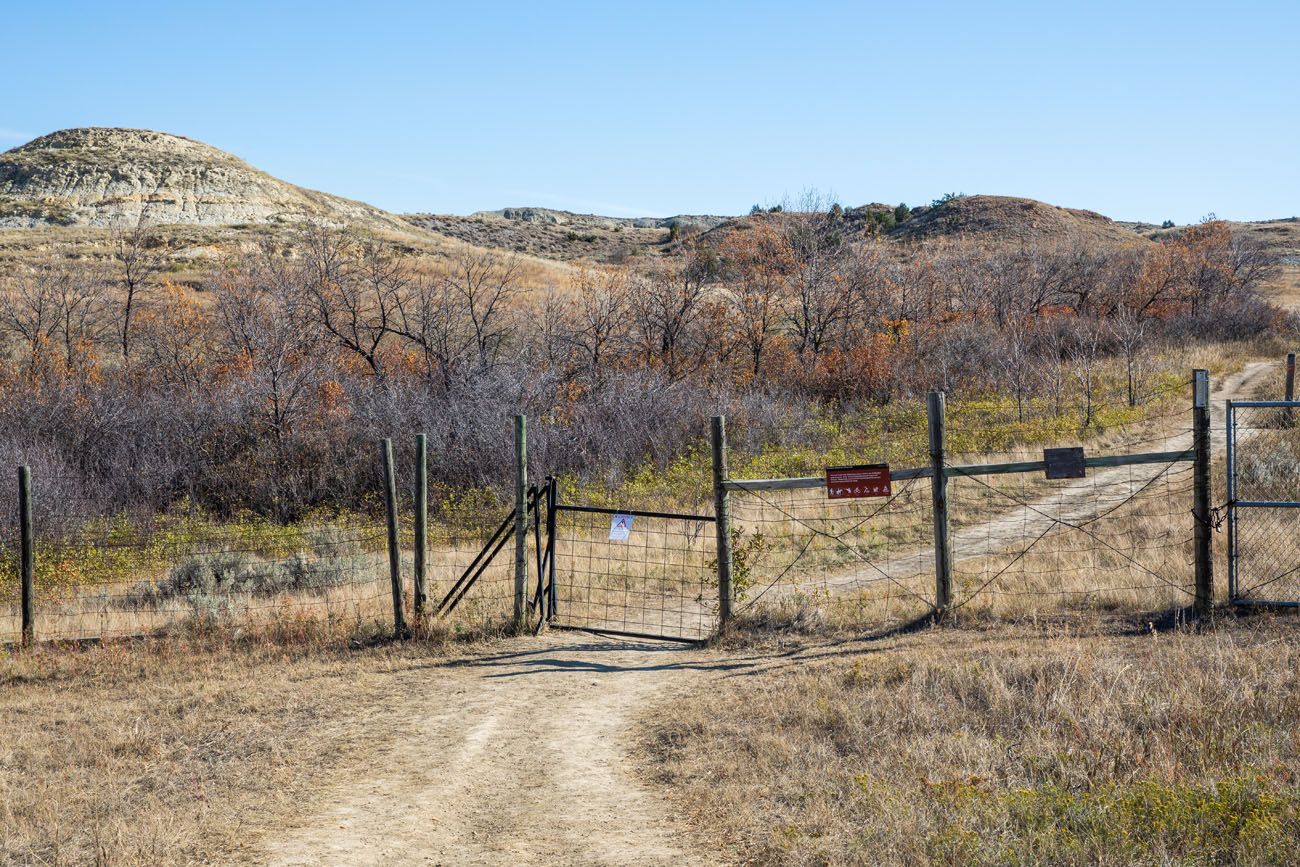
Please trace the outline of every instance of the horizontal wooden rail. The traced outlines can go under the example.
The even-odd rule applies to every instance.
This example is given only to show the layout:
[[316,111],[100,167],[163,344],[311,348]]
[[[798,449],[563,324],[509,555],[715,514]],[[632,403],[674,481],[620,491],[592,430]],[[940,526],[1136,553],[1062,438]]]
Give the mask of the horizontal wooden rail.
[[[1088,468],[1108,468],[1146,464],[1161,464],[1195,460],[1194,450],[1188,450],[1087,457],[1084,464]],[[729,491],[768,491],[824,488],[826,483],[824,476],[794,478],[743,480],[727,480],[724,484]],[[1046,470],[1046,463],[1041,460],[990,464],[951,466],[946,469],[949,476],[970,476],[1041,472]],[[932,477],[934,471],[929,467],[890,470],[891,479],[897,481]]]

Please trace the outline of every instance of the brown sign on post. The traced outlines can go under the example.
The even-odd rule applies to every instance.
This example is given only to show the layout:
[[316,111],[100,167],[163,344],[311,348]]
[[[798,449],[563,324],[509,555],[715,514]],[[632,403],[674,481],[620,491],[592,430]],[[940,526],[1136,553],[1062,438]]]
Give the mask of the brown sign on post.
[[826,472],[826,481],[828,499],[860,498],[865,497],[888,497],[892,495],[889,466],[885,464],[838,467],[827,467]]
[[1044,448],[1044,458],[1047,479],[1061,479],[1082,478],[1086,477],[1086,467],[1084,449],[1080,447],[1068,447],[1064,448]]

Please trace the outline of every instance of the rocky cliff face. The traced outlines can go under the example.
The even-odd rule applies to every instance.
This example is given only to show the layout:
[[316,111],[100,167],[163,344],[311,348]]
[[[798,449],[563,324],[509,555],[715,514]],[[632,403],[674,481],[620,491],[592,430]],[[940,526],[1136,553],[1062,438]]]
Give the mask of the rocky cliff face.
[[54,132],[0,155],[0,228],[25,228],[57,225],[106,226],[135,223],[143,215],[152,224],[230,225],[249,223],[297,222],[310,219],[331,223],[400,229],[404,224],[384,211],[365,204],[298,187],[279,180],[214,147],[179,136],[144,130],[101,128],[83,128]]

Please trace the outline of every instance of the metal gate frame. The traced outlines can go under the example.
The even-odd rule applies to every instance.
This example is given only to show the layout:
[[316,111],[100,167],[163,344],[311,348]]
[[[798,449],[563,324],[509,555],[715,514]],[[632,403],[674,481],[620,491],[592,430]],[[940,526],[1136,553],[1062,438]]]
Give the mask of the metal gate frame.
[[548,479],[546,532],[548,537],[545,544],[547,581],[544,587],[539,579],[536,602],[545,601],[544,621],[551,628],[590,632],[594,634],[695,644],[705,644],[716,630],[716,623],[702,635],[693,637],[673,633],[665,627],[659,633],[564,622],[564,613],[560,606],[559,580],[556,576],[556,562],[560,557],[560,548],[557,543],[558,515],[565,512],[581,514],[610,515],[627,515],[638,518],[717,524],[717,516],[666,512],[640,509],[603,507],[560,503],[554,479]]
[[1226,438],[1227,446],[1226,469],[1227,480],[1228,568],[1229,599],[1232,604],[1243,606],[1284,607],[1300,607],[1300,600],[1267,600],[1243,598],[1240,592],[1238,568],[1239,553],[1238,524],[1240,509],[1287,509],[1300,508],[1300,501],[1238,500],[1237,480],[1239,440],[1237,434],[1237,409],[1290,409],[1300,416],[1300,401],[1241,401],[1227,400],[1226,405]]

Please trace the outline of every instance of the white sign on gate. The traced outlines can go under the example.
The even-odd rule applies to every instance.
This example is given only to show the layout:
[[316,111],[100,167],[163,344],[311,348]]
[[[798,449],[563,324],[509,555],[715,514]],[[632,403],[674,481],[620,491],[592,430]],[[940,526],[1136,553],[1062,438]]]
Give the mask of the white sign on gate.
[[633,522],[633,516],[625,514],[615,514],[611,520],[609,536],[609,541],[625,541],[629,539],[631,529]]

